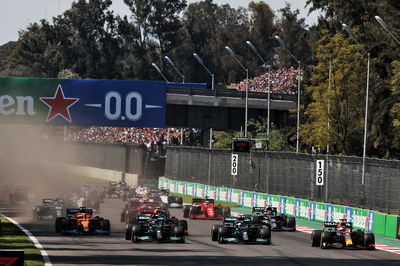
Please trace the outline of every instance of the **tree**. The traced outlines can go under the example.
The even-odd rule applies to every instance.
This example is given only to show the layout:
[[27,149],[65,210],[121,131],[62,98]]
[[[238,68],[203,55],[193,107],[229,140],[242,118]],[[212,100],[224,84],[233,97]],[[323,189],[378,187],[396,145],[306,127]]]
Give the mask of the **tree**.
[[[358,66],[366,66],[365,56],[360,53],[360,49],[357,45],[353,44],[341,34],[336,34],[332,36],[327,32],[323,32],[317,47],[316,56],[319,62],[314,73],[312,74],[311,79],[312,86],[306,88],[306,92],[311,96],[312,101],[306,108],[305,114],[308,120],[306,123],[301,126],[301,135],[303,143],[321,148],[323,151],[327,145],[331,146],[336,153],[351,154],[360,154],[362,143],[363,122],[364,108],[363,100],[365,96],[366,68]],[[331,84],[329,90],[329,68],[332,74],[330,82]]]

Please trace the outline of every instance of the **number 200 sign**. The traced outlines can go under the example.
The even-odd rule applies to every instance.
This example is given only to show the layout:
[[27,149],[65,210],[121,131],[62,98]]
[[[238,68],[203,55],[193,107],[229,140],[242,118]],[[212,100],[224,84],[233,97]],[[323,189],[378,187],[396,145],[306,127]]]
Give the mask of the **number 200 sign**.
[[238,154],[232,154],[231,165],[231,175],[237,175],[238,169]]
[[316,160],[316,184],[317,186],[321,186],[324,185],[324,160]]

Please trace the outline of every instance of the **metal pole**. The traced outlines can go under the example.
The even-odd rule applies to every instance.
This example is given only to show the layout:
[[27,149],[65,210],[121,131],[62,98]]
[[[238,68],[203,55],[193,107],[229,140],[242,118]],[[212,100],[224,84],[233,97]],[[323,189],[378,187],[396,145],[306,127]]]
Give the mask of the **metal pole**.
[[214,129],[210,128],[209,141],[209,148],[212,149],[212,142],[213,130]]
[[269,66],[269,70],[268,85],[268,95],[267,118],[267,135],[268,141],[269,143],[270,127],[270,98],[271,82],[271,66]]
[[247,127],[248,111],[248,81],[249,83],[248,77],[249,79],[248,74],[248,69],[246,69],[246,89],[245,106],[245,138],[247,138]]
[[181,128],[181,132],[180,145],[183,145],[183,128]]
[[[330,135],[330,95],[328,95],[328,117],[327,122],[328,134],[328,138]],[[329,64],[329,73],[328,84],[329,82],[328,89],[329,94],[331,90],[331,86],[332,70],[332,64],[331,66],[332,61],[330,59]],[[329,141],[329,137],[328,139],[327,150],[327,154],[329,154],[329,147],[330,149]]]
[[214,74],[211,74],[212,78],[212,90],[214,90]]
[[369,88],[369,82],[370,62],[370,53],[368,53],[367,76],[367,84],[365,102],[365,111],[364,132],[363,149],[362,168],[362,179],[361,181],[362,185],[361,190],[362,188],[362,194],[363,194],[365,178],[365,167],[366,149],[367,133],[368,113],[368,108]]
[[301,67],[300,61],[298,61],[299,66],[298,67],[298,86],[297,109],[297,122],[296,139],[296,153],[300,152],[299,151],[299,135],[300,117],[300,91]]

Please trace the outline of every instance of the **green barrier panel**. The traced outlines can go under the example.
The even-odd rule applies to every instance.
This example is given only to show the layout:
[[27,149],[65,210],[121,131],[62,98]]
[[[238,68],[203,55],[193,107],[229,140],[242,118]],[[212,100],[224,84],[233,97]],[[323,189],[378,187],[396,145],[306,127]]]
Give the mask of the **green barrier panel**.
[[240,190],[238,189],[232,189],[231,196],[231,202],[234,203],[240,204],[241,203],[240,200]]
[[385,236],[393,238],[396,238],[397,234],[397,216],[395,215],[386,215],[386,221],[385,232]]
[[280,196],[274,195],[270,195],[270,200],[269,205],[273,206],[271,207],[276,207],[278,210],[279,212],[280,206]]
[[372,230],[374,234],[381,235],[385,235],[386,223],[386,214],[375,212],[374,215],[373,228]]
[[316,202],[315,205],[314,215],[315,219],[314,220],[318,222],[325,222],[327,218],[326,205],[325,203],[320,203]]
[[253,194],[252,192],[244,191],[243,196],[243,207],[250,207],[251,209],[252,205],[252,198]]
[[204,185],[202,184],[198,184],[197,182],[196,187],[196,194],[193,196],[197,197],[202,198],[204,197]]
[[332,221],[337,222],[341,219],[344,219],[345,217],[345,207],[340,205],[333,205],[332,208]]
[[285,209],[285,214],[287,214],[289,216],[295,216],[295,205],[296,199],[294,198],[288,197],[286,198]]
[[191,196],[193,195],[193,191],[194,185],[192,182],[187,182],[186,196],[187,195]]
[[309,220],[310,205],[310,201],[306,200],[300,200],[300,206],[299,217],[300,219]]
[[228,197],[228,189],[225,187],[221,187],[219,191],[219,200],[222,201],[227,202],[229,198]]
[[359,209],[353,208],[353,216],[352,218],[353,226],[355,229],[366,230],[368,229],[368,210],[363,209]]
[[212,199],[215,199],[216,197],[215,198],[216,194],[215,196],[216,187],[212,186],[208,186],[207,194],[206,196]]
[[259,207],[266,207],[267,204],[266,200],[267,198],[265,193],[257,193],[257,197],[256,206]]

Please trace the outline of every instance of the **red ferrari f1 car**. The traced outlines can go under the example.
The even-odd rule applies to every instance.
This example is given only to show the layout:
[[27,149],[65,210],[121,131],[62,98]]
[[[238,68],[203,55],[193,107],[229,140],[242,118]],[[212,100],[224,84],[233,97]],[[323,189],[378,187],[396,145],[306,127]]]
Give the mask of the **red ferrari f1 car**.
[[185,205],[183,209],[183,214],[184,218],[197,219],[222,219],[231,215],[231,211],[229,207],[224,207],[221,205],[215,205],[214,200],[205,198],[207,199],[192,199],[192,205]]

